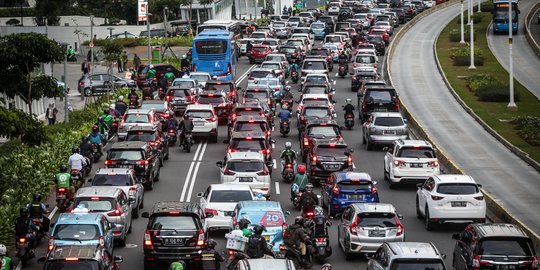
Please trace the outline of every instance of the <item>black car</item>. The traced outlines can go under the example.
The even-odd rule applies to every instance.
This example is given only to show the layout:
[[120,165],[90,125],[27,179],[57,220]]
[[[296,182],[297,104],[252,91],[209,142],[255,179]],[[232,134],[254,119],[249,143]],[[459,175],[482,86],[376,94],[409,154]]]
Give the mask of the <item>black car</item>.
[[334,32],[335,22],[334,17],[332,16],[320,16],[319,19],[319,21],[321,21],[325,23],[326,33],[330,33],[329,34]]
[[104,270],[114,270],[119,269],[117,264],[122,262],[123,258],[120,256],[114,256],[106,251],[98,245],[75,245],[71,246],[55,246],[54,249],[47,253],[47,257],[42,257],[38,259],[38,263],[43,263],[44,265],[43,269],[46,270],[69,269],[81,269]]
[[393,8],[388,11],[394,12],[398,15],[398,19],[400,24],[401,24],[405,23],[406,19],[405,13],[403,9],[401,8]]
[[302,158],[302,161],[305,162],[308,154],[313,146],[317,143],[318,140],[333,139],[337,139],[342,138],[341,130],[339,125],[335,120],[330,118],[322,119],[308,119],[303,132],[299,132],[300,146]]
[[366,87],[364,92],[357,95],[359,99],[360,108],[360,112],[362,123],[369,118],[371,112],[399,112],[399,99],[396,90],[391,86],[372,85],[374,86]]
[[164,160],[169,160],[169,140],[168,133],[158,129],[157,127],[149,126],[133,126],[128,132],[126,137],[126,141],[140,141],[149,143],[153,147],[158,150],[158,153],[160,161],[160,166],[164,166],[163,165]]
[[318,140],[309,152],[308,156],[307,165],[306,167],[310,182],[319,184],[324,183],[331,173],[338,171],[353,171],[353,165],[352,156],[351,154],[353,150],[348,148],[347,144],[343,140],[338,138],[339,139],[322,140]]
[[251,131],[239,131],[235,132],[232,132],[231,137],[227,151],[228,153],[237,152],[260,152],[264,157],[268,167],[270,168],[273,166],[272,155],[272,148],[270,143],[275,142],[272,140],[268,141],[266,134],[261,132]]
[[515,225],[511,224],[491,223],[492,224],[481,223],[469,224],[462,233],[451,235],[456,242],[453,254],[453,265],[455,270],[484,269],[537,269],[538,262],[535,256],[534,244],[524,231]]
[[374,36],[368,36],[368,42],[369,44],[373,44],[375,46],[376,54],[380,56],[385,54],[386,47],[384,39],[380,36],[376,36],[372,35]]
[[302,52],[298,47],[289,45],[283,45],[279,47],[278,52],[279,53],[285,54],[289,63],[291,64],[294,62],[300,63],[303,59],[302,54]]
[[133,141],[129,142],[118,142],[113,144],[107,153],[107,157],[104,163],[106,168],[130,168],[135,170],[136,175],[144,185],[146,190],[152,190],[155,181],[159,181],[160,169],[160,164],[159,153],[157,149],[153,147],[148,143],[139,141]]
[[365,81],[375,81],[379,79],[379,75],[375,69],[368,69],[358,68],[353,71],[351,78],[351,91],[355,91],[353,92],[359,91],[360,88],[364,82]]
[[271,134],[272,130],[270,125],[268,123],[268,119],[264,116],[258,115],[256,116],[240,116],[236,117],[234,123],[228,125],[228,138],[227,142],[230,140],[233,132],[246,131],[252,131],[264,133],[269,141],[271,138]]
[[242,88],[237,86],[235,82],[231,80],[210,80],[205,83],[204,90],[213,91],[221,91],[225,93],[227,97],[227,102],[231,103],[232,104],[237,102],[238,100],[238,91]]
[[187,106],[194,103],[196,99],[196,94],[191,91],[191,89],[183,89],[178,86],[170,86],[166,96],[166,100],[171,104],[171,108],[176,116],[181,116],[184,112]]
[[151,213],[147,212],[142,212],[142,217],[149,219],[144,235],[143,243],[144,257],[144,270],[155,269],[157,263],[162,262],[170,263],[174,261],[184,260],[195,267],[201,267],[194,262],[200,262],[201,256],[199,252],[205,248],[205,243],[207,239],[207,233],[203,225],[204,219],[208,217],[214,217],[210,212],[205,214],[198,203],[172,201],[156,202]]

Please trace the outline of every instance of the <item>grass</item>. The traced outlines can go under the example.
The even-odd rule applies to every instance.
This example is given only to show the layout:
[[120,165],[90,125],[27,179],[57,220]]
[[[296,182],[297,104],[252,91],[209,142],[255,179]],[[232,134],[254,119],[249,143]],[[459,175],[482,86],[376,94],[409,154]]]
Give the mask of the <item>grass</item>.
[[512,124],[506,121],[519,116],[533,116],[540,117],[540,101],[522,85],[514,79],[514,85],[515,91],[519,93],[521,97],[521,101],[516,103],[518,107],[518,111],[514,112],[510,112],[506,110],[507,102],[480,102],[471,90],[467,87],[467,81],[463,77],[480,74],[489,74],[495,77],[505,85],[509,85],[509,74],[499,63],[495,57],[489,49],[486,37],[486,32],[491,20],[491,14],[487,12],[482,12],[483,18],[481,22],[474,25],[476,37],[474,47],[483,50],[485,61],[483,66],[476,66],[476,70],[472,71],[468,69],[468,66],[453,66],[453,62],[450,56],[452,47],[456,47],[460,46],[459,42],[450,42],[449,36],[452,29],[459,29],[460,25],[455,23],[458,17],[450,22],[441,33],[436,45],[439,60],[448,80],[454,89],[465,103],[485,122],[499,134],[515,146],[529,154],[531,158],[540,163],[540,146],[533,146],[528,143],[519,137],[516,130]]

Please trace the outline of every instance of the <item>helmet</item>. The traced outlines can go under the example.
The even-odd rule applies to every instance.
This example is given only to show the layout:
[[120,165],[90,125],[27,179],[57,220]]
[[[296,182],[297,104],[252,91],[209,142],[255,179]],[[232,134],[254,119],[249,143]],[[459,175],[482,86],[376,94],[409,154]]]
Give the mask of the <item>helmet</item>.
[[314,187],[313,184],[309,183],[306,185],[306,191],[310,192],[311,191],[312,191]]
[[37,194],[33,194],[33,200],[36,201],[41,201],[42,196],[41,195],[36,193]]
[[171,263],[170,268],[170,270],[182,270],[186,269],[186,263],[183,261],[179,261]]
[[327,263],[323,265],[322,264],[321,270],[332,270],[332,268],[331,264]]
[[283,110],[287,110],[288,109],[288,105],[286,104],[285,103],[282,107]]
[[247,219],[241,219],[239,222],[239,228],[242,229],[247,228],[248,226],[251,222]]
[[171,68],[169,66],[166,70],[167,72],[171,72]]
[[353,99],[347,98],[346,101],[347,104],[351,104],[352,100]]
[[206,246],[207,244],[207,248],[212,249],[214,249],[217,244],[218,243],[214,240],[213,239],[209,239],[208,241],[207,239]]
[[109,114],[109,109],[104,109],[103,112],[105,114]]
[[75,147],[74,148],[73,146],[72,151],[73,154],[78,153],[80,152],[79,148]]
[[253,229],[254,234],[259,235],[261,235],[263,233],[264,229],[261,225],[256,225]]
[[5,245],[4,244],[0,244],[0,256],[6,256],[7,252],[7,249]]
[[302,226],[304,222],[304,218],[302,216],[298,216],[296,217],[295,218],[295,224]]
[[154,65],[150,65],[149,68],[150,69],[154,69]]
[[185,118],[183,119],[189,119],[189,114],[185,113],[184,113],[183,117]]
[[306,168],[305,165],[299,165],[297,169],[298,173],[304,173],[306,172]]
[[115,109],[115,104],[113,103],[111,104],[110,104],[109,108],[111,109]]
[[62,164],[60,167],[60,171],[63,172],[67,172],[68,170],[68,166],[66,164]]
[[182,59],[187,59],[187,55],[183,54],[185,55],[182,55]]
[[93,125],[92,128],[92,132],[97,132],[99,129],[100,128],[96,125]]
[[88,142],[88,137],[87,136],[83,136],[81,139],[83,143],[84,141],[84,143]]
[[118,99],[118,101],[123,101],[124,100],[124,96],[119,96]]
[[28,215],[29,213],[29,212],[28,208],[25,207],[21,207],[20,210],[20,216],[24,216],[23,217]]
[[289,141],[285,143],[285,147],[286,149],[290,149],[292,146],[291,141],[290,143]]

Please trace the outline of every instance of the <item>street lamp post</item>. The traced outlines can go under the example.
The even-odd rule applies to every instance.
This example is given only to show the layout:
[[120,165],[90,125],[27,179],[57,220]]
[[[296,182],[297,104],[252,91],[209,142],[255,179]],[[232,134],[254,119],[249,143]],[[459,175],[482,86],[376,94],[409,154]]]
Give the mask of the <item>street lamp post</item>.
[[[472,16],[472,12],[470,15],[470,56],[470,63],[469,70],[475,70],[476,68],[474,62],[474,19]],[[471,1],[472,3],[472,0]]]
[[509,40],[509,93],[510,97],[509,98],[509,102],[507,106],[507,110],[512,111],[517,111],[517,105],[514,100],[514,95],[513,72],[513,50],[512,46],[513,40],[513,21],[514,17],[512,13],[512,1],[509,1],[508,18],[509,25],[508,29],[509,33],[508,42]]
[[93,39],[93,29],[94,21],[93,23],[94,16],[92,15],[90,15],[90,35],[91,39],[90,44],[91,44],[90,48],[91,54],[91,66],[90,71],[91,69],[91,73],[93,76],[94,64],[94,51],[93,46],[94,48]]
[[165,32],[168,33],[167,29],[168,27],[167,28],[168,24],[167,26],[168,9],[169,10],[167,6],[165,6],[163,10],[164,26]]
[[460,21],[461,35],[460,44],[465,44],[464,35],[464,3],[463,1],[465,0],[461,0],[461,6]]
[[148,64],[152,63],[151,62],[151,43],[150,26],[150,21],[149,17],[153,15],[150,13],[146,13],[147,21],[146,19],[147,27],[148,45],[148,49],[147,47],[148,53]]
[[481,2],[482,1],[478,0],[478,5],[477,12],[480,13],[481,11]]
[[471,23],[472,3],[473,0],[468,0],[468,8],[467,6],[468,10],[468,14],[467,12],[468,17],[468,21],[467,25],[470,25]]
[[107,30],[109,30],[110,36],[109,34],[109,38],[113,39],[112,38],[112,31],[116,28],[110,27],[108,27]]

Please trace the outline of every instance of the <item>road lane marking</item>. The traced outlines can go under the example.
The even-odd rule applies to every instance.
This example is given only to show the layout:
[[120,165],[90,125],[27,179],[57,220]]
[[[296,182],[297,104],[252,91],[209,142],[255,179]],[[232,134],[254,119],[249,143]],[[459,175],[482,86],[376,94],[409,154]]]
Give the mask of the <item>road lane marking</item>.
[[247,76],[250,71],[254,68],[256,67],[256,65],[252,65],[247,71],[238,78],[235,82],[236,84],[240,84]]
[[201,166],[203,156],[205,152],[208,143],[209,142],[205,141],[202,149],[196,163],[197,163],[195,169],[193,173],[191,182],[187,197],[186,198],[186,202],[189,202],[192,195],[192,193],[197,176],[197,175],[199,168],[200,164]]
[[353,161],[352,165],[353,169],[356,169],[355,163]]
[[273,159],[273,168],[276,169],[277,168],[276,165],[276,159]]
[[202,146],[202,145],[203,144],[199,143],[196,151],[192,161],[189,168],[187,176],[186,176],[184,184],[180,198],[180,201],[184,201],[187,189],[189,185],[189,181],[190,181],[194,166]]
[[275,190],[276,194],[280,195],[278,194],[280,194],[280,189],[279,182],[275,182]]
[[58,209],[58,208],[56,205],[49,215],[48,218],[50,220],[53,218]]
[[272,148],[275,149],[275,143],[272,143]]

